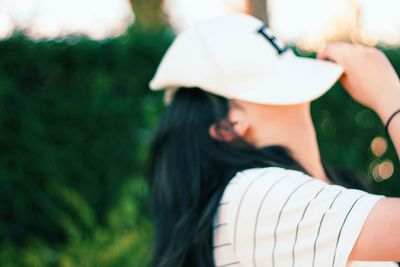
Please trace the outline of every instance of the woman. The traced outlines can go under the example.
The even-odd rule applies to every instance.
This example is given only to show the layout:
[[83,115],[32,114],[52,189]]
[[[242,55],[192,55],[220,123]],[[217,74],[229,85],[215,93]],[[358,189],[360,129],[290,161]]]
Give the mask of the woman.
[[321,159],[315,132],[310,113],[310,102],[326,92],[339,77],[345,89],[358,102],[374,110],[385,124],[398,152],[400,148],[400,82],[394,70],[384,55],[376,49],[346,44],[329,44],[318,56],[318,60],[299,58],[256,19],[250,16],[233,13],[197,24],[179,35],[165,55],[151,84],[153,90],[166,89],[166,99],[169,104],[163,115],[152,146],[150,171],[153,213],[155,218],[155,245],[154,266],[300,266],[398,266],[392,261],[400,261],[400,199],[367,193],[364,183],[355,173],[329,168]]

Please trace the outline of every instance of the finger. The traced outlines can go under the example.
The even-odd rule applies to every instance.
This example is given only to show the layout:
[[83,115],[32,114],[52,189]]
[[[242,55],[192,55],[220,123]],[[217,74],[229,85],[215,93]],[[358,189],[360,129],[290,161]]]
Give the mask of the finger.
[[316,58],[322,60],[328,59],[327,58],[326,51],[327,45],[328,44],[324,44],[324,45],[318,52],[317,50]]
[[320,56],[319,54],[320,59],[327,60],[340,64],[344,63],[345,60],[350,48],[352,46],[346,43],[333,43],[331,44],[327,44],[323,50],[321,51]]
[[322,50],[317,53],[317,59],[324,60],[334,61],[334,60],[331,55],[333,48],[334,45],[332,44],[326,44],[323,48]]

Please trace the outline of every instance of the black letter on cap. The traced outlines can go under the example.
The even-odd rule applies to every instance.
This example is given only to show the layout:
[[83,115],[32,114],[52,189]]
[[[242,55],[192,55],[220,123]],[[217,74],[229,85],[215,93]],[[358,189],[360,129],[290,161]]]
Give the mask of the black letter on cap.
[[267,29],[266,28],[264,24],[257,32],[267,39],[273,46],[277,51],[279,55],[280,55],[288,50],[289,47],[285,44],[280,41]]

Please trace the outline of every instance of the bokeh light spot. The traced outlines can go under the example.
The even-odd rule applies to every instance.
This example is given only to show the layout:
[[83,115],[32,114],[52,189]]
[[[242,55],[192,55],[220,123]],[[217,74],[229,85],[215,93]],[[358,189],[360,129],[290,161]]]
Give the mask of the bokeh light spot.
[[356,124],[361,127],[367,129],[373,128],[375,125],[376,121],[374,115],[372,111],[368,109],[363,109],[363,110],[357,113],[356,116]]
[[388,144],[385,138],[381,137],[378,136],[373,139],[370,146],[372,152],[376,157],[380,157],[384,155],[387,150],[388,146]]
[[320,131],[322,135],[323,136],[328,138],[331,137],[335,136],[337,131],[336,126],[333,120],[329,117],[325,117],[322,121],[320,125]]
[[381,182],[388,179],[392,177],[394,173],[394,165],[392,161],[390,160],[385,160],[379,163],[378,162],[380,161],[374,161],[371,165],[370,167],[372,168],[372,175],[375,181]]

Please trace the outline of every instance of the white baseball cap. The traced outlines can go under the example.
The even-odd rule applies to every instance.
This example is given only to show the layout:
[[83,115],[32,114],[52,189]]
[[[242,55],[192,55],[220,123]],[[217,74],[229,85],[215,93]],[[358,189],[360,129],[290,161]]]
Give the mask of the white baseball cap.
[[165,99],[168,104],[175,90],[182,87],[197,87],[205,91],[230,99],[236,99],[261,104],[284,105],[296,104],[311,101],[319,97],[329,90],[343,73],[342,67],[332,62],[296,56],[290,48],[273,34],[270,29],[266,28],[263,22],[252,16],[239,13],[228,13],[215,18],[200,22],[186,29],[178,35],[164,56],[150,84],[152,90],[166,90]]

